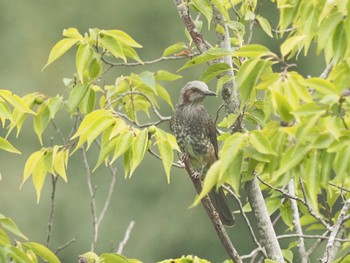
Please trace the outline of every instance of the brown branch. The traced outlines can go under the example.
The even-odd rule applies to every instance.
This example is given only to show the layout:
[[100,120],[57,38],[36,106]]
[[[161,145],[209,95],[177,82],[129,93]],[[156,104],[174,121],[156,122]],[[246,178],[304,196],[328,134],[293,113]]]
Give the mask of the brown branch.
[[190,14],[189,10],[188,1],[180,0],[174,0],[175,5],[177,6],[178,12],[180,16],[194,43],[200,52],[202,53],[210,49],[211,47],[204,39],[203,37],[198,31]]
[[[240,256],[235,248],[232,243],[227,233],[225,228],[220,219],[218,214],[215,209],[209,197],[207,195],[201,199],[201,201],[215,229],[220,240],[226,251],[232,260],[237,263],[242,263]],[[189,175],[196,190],[199,195],[202,191],[202,182],[199,176],[195,175],[192,170],[191,165],[188,160],[184,159],[185,169]]]
[[54,219],[55,206],[56,188],[58,180],[58,176],[53,176],[55,175],[51,174],[52,187],[51,196],[51,200],[50,198],[51,204],[50,210],[48,223],[47,230],[47,234],[46,247],[49,247],[50,245],[51,238],[52,234],[53,223]]

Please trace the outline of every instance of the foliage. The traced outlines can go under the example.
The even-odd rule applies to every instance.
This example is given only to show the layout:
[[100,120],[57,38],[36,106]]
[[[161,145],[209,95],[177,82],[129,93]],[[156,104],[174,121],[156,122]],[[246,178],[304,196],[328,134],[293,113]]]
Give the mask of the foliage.
[[[256,177],[260,180],[269,213],[280,215],[286,231],[297,234],[300,243],[304,234],[317,230],[329,239],[324,258],[330,257],[327,250],[335,245],[330,243],[332,234],[348,242],[349,234],[345,229],[349,223],[350,145],[350,102],[349,98],[350,68],[350,1],[345,0],[333,1],[294,1],[280,0],[274,1],[280,15],[277,30],[273,30],[268,19],[258,14],[258,1],[193,0],[188,2],[192,13],[200,17],[193,23],[198,27],[192,32],[186,27],[189,43],[178,42],[165,49],[160,60],[149,62],[141,60],[136,50],[143,47],[123,30],[91,29],[83,35],[74,27],[63,31],[64,38],[56,43],[52,49],[44,69],[71,49],[75,49],[76,72],[73,78],[64,80],[70,96],[48,97],[38,93],[28,94],[22,98],[6,90],[0,90],[0,119],[9,135],[16,127],[18,137],[26,119],[32,117],[34,130],[40,143],[44,145],[43,136],[49,123],[54,122],[57,112],[63,112],[75,120],[70,138],[63,140],[63,144],[43,147],[29,156],[24,168],[23,183],[31,177],[35,188],[38,203],[47,174],[67,181],[66,170],[71,156],[79,150],[87,151],[92,144],[97,144],[100,149],[93,171],[103,164],[111,167],[116,160],[123,158],[124,176],[130,179],[148,152],[160,159],[169,183],[175,153],[179,150],[173,135],[160,128],[159,124],[169,121],[170,117],[163,116],[160,112],[166,107],[173,109],[172,99],[163,83],[178,80],[181,76],[162,69],[154,72],[146,71],[117,77],[115,82],[102,85],[100,80],[106,76],[110,68],[120,66],[144,65],[171,58],[188,60],[178,71],[198,66],[208,64],[200,79],[206,82],[218,78],[217,93],[223,90],[225,84],[234,80],[241,103],[234,113],[228,112],[218,125],[225,130],[219,137],[222,142],[218,160],[209,170],[204,180],[203,190],[194,202],[195,206],[214,188],[226,183],[235,195],[240,196],[244,183]],[[10,257],[19,262],[37,262],[37,255],[49,262],[59,262],[58,258],[41,244],[30,242],[12,244],[4,229],[21,238],[26,239],[11,219],[0,216],[0,255],[3,261]],[[318,54],[323,56],[326,66],[325,71],[318,76],[305,77],[293,69],[295,60],[301,55],[308,56],[311,45],[315,45]],[[192,36],[193,32],[200,33],[205,22],[209,32],[215,31],[220,37],[230,34],[230,48],[214,46],[197,55],[194,46],[199,44]],[[279,54],[258,43],[250,43],[251,39],[246,32],[255,25],[260,27],[265,34],[274,40],[282,38]],[[96,254],[91,251],[80,256],[80,262],[135,262],[119,254]],[[311,248],[307,251],[284,251],[285,260],[292,262],[294,258],[307,258],[315,251]],[[0,149],[14,153],[20,153],[7,139],[0,137]],[[187,257],[170,262],[205,262],[197,258]],[[338,261],[346,253],[347,243],[343,242],[339,248]],[[297,208],[300,218],[295,218],[292,201],[297,201]],[[242,126],[243,130],[232,134],[232,126]],[[296,248],[296,242],[290,242],[288,249]],[[234,62],[230,65],[225,60],[228,56]],[[215,21],[219,16],[224,20],[223,24]],[[250,211],[247,203],[244,211]]]

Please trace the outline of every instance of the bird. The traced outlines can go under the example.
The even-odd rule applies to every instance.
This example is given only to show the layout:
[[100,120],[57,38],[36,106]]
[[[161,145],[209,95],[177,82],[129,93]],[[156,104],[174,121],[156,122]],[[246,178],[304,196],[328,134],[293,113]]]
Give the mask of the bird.
[[[181,89],[178,103],[175,107],[173,115],[170,122],[170,128],[174,134],[181,152],[185,155],[191,166],[192,170],[203,178],[210,167],[218,158],[218,153],[217,130],[215,125],[209,113],[202,103],[206,96],[216,96],[215,92],[210,91],[208,87],[204,82],[195,80],[189,82]],[[218,192],[214,189],[208,194],[223,224],[227,226],[232,226],[235,221],[234,217],[227,204],[223,188],[219,187]]]

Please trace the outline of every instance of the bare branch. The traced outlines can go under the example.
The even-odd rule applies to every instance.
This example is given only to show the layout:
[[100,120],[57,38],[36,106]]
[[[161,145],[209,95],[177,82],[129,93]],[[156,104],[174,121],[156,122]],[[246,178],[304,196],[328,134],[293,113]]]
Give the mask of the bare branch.
[[127,228],[123,239],[119,244],[117,252],[118,254],[122,254],[124,248],[128,241],[130,237],[130,235],[135,223],[134,221],[131,221],[128,226]]
[[172,56],[162,57],[152,60],[140,62],[122,63],[116,63],[108,61],[104,58],[102,56],[101,60],[108,65],[113,67],[124,66],[132,67],[139,66],[149,65],[154,64],[165,61],[174,60],[186,59],[199,55],[199,53],[194,53],[192,54],[180,55],[176,55]]
[[320,78],[326,79],[328,76],[330,72],[333,68],[333,61],[331,61],[327,66],[323,72],[321,73]]
[[[249,230],[251,236],[253,240],[257,247],[255,250],[258,250],[255,252],[262,252],[264,256],[265,257],[266,257],[266,253],[264,249],[263,249],[256,236],[255,235],[254,231],[246,214],[244,211],[242,203],[238,196],[234,193],[231,188],[225,185],[222,185],[223,188],[235,199],[238,204],[240,211],[240,212],[244,219]],[[252,254],[251,252],[250,256]],[[243,260],[243,257],[242,258]]]
[[[220,240],[226,251],[232,260],[237,263],[243,263],[237,251],[233,245],[227,233],[225,228],[220,219],[218,214],[215,209],[210,199],[207,194],[207,196],[203,197],[201,201],[215,229]],[[188,160],[184,159],[185,168],[190,177],[198,194],[200,194],[202,190],[202,182],[200,178],[193,173],[191,166]]]
[[337,220],[331,229],[329,238],[326,247],[325,252],[321,261],[323,263],[333,262],[334,259],[339,249],[339,245],[337,245],[336,240],[337,237],[343,233],[344,229],[343,225],[346,217],[346,214],[350,207],[350,199],[348,199],[344,204],[337,219]]
[[[303,232],[300,221],[300,216],[298,208],[297,201],[294,199],[290,199],[291,209],[292,210],[293,224],[295,228],[297,235],[299,235],[297,247],[300,255],[300,259],[302,263],[307,263],[308,261],[308,257],[307,259],[306,254],[305,245],[303,237]],[[288,185],[288,189],[289,193],[293,196],[295,196],[294,181],[295,180],[291,179]]]
[[[330,227],[328,223],[319,215],[315,212],[311,206],[305,201],[306,200],[295,195],[291,195],[291,194],[284,190],[273,186],[263,180],[258,176],[257,175],[258,180],[263,184],[271,189],[275,190],[281,193],[287,197],[291,199],[293,199],[302,203],[308,210],[310,214],[311,215],[322,223],[326,228],[326,229],[330,229]],[[305,189],[304,190],[305,192]]]
[[189,9],[188,2],[183,0],[174,0],[174,2],[177,8],[177,10],[182,20],[192,39],[195,44],[200,52],[202,53],[208,50],[211,46],[205,41],[203,37],[198,31],[190,14]]
[[277,237],[270,218],[265,204],[265,201],[260,188],[256,176],[254,179],[245,183],[245,186],[249,202],[256,220],[257,220],[258,227],[261,238],[262,245],[266,251],[267,257],[274,260],[278,262],[284,262],[282,251],[278,242]]
[[51,176],[52,187],[51,196],[51,203],[48,223],[47,230],[47,234],[46,247],[49,247],[50,245],[51,238],[52,234],[52,230],[54,218],[55,208],[55,204],[56,188],[58,180],[58,176],[54,176],[52,173]]
[[82,148],[83,158],[83,162],[86,169],[87,184],[88,186],[90,197],[91,209],[93,224],[93,233],[91,247],[91,251],[95,250],[98,238],[98,234],[99,230],[97,215],[96,205],[95,194],[95,188],[93,188],[92,177],[92,175],[89,163],[87,159],[87,155],[85,146],[83,144]]
[[64,249],[76,241],[75,240],[74,238],[70,240],[61,246],[57,248],[56,253],[55,251],[56,256],[60,251]]

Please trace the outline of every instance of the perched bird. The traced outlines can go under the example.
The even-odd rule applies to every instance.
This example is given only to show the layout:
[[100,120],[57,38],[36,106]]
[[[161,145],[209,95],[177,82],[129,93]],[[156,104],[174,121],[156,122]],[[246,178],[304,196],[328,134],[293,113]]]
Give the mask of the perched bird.
[[[186,155],[194,171],[204,177],[210,166],[218,159],[218,154],[217,131],[215,125],[208,112],[202,103],[206,96],[217,96],[214,92],[210,91],[208,87],[204,82],[198,81],[190,81],[181,89],[179,101],[175,109],[174,114],[171,120],[171,129],[174,133],[181,151]],[[234,217],[227,205],[223,189],[220,187],[218,191],[212,190],[209,196],[223,223],[228,226],[234,225]]]

